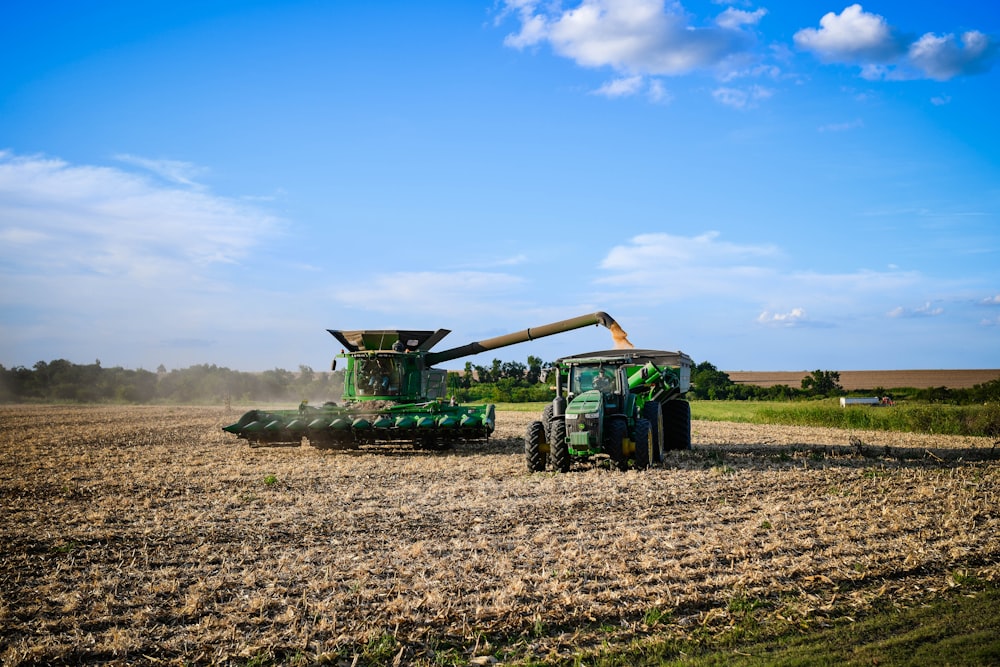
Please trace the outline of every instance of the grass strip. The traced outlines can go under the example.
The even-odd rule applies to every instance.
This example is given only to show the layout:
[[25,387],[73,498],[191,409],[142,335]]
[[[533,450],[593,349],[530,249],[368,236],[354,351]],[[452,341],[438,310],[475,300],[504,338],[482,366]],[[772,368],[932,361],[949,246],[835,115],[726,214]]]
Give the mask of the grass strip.
[[827,665],[969,665],[1000,664],[1000,633],[996,628],[996,619],[1000,617],[1000,588],[985,582],[972,591],[968,586],[923,600],[919,604],[898,608],[889,603],[859,618],[844,617],[830,621],[827,627],[804,629],[791,624],[748,619],[716,637],[694,636],[686,638],[643,642],[620,651],[602,651],[594,655],[578,655],[560,661],[529,662],[525,665],[585,665],[589,667],[648,666],[747,666],[764,665],[785,667]]

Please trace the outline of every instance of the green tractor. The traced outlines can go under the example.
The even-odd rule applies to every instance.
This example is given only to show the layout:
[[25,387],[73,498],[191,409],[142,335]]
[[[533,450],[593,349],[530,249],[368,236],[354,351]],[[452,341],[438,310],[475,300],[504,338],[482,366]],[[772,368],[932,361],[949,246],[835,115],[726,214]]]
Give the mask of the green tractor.
[[450,332],[444,328],[434,331],[398,330],[327,330],[346,348],[336,358],[346,360],[342,403],[329,402],[317,408],[303,402],[296,410],[251,410],[223,430],[247,441],[253,447],[299,446],[305,441],[319,449],[357,449],[366,445],[408,446],[413,448],[436,450],[448,448],[455,444],[487,440],[495,427],[495,409],[493,405],[458,405],[447,397],[447,370],[432,368],[435,364],[591,325],[604,325],[614,334],[622,330],[607,313],[598,312],[438,352],[430,349]]
[[684,397],[690,386],[692,359],[682,352],[630,349],[588,353],[561,358],[555,364],[556,398],[543,410],[542,419],[528,425],[524,443],[527,468],[533,472],[545,471],[547,465],[557,472],[568,472],[573,462],[606,457],[617,470],[644,469],[663,461],[667,451],[691,448],[690,405]]

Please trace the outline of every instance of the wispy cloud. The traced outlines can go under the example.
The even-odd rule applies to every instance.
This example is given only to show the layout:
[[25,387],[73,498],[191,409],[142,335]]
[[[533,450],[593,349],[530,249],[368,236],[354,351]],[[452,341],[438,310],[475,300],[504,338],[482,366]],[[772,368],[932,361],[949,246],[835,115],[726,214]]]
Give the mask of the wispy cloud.
[[[73,164],[57,158],[1,152],[0,157],[0,297],[0,311],[9,328],[4,334],[10,355],[33,346],[37,340],[59,341],[60,354],[72,354],[74,350],[109,348],[120,354],[157,345],[168,331],[176,338],[197,337],[209,321],[218,329],[233,284],[219,280],[220,270],[250,259],[256,246],[279,233],[283,222],[264,209],[210,193],[207,188],[171,184],[120,168]],[[258,326],[270,316],[260,312],[244,330]]]
[[614,97],[631,96],[642,90],[645,86],[645,81],[643,77],[639,76],[632,76],[615,79],[607,82],[593,93],[607,97]]
[[859,65],[864,78],[874,80],[898,80],[916,78],[928,78],[943,81],[959,76],[983,73],[992,66],[998,49],[996,40],[974,29],[957,36],[952,33],[941,35],[929,32],[914,40],[890,25],[884,17],[878,14],[866,12],[860,4],[852,4],[839,13],[830,12],[820,18],[820,28],[805,28],[795,33],[793,40],[800,49],[814,53],[825,62]]
[[795,327],[805,327],[818,326],[818,323],[812,321],[807,317],[805,309],[796,307],[787,312],[782,313],[766,311],[761,312],[757,319],[758,323],[766,326],[790,328]]
[[[795,261],[774,244],[743,244],[726,241],[716,231],[690,237],[661,233],[639,235],[610,249],[600,264],[602,274],[594,283],[608,290],[608,300],[643,300],[650,304],[711,300],[731,308],[738,303],[742,309],[756,308],[758,324],[825,327],[838,314],[867,312],[888,295],[908,294],[923,281],[919,274],[894,270],[879,272],[866,270],[838,273],[826,273],[787,267]],[[821,313],[820,317],[806,317],[807,312]],[[872,300],[874,288],[881,298]],[[874,317],[885,311],[877,310],[869,314]]]
[[143,176],[115,168],[71,164],[59,159],[37,156],[20,156],[0,152],[0,234],[7,242],[0,251],[4,263],[28,275],[35,273],[72,275],[79,272],[141,282],[166,279],[186,282],[211,264],[238,262],[261,238],[277,230],[281,222],[263,209],[205,192],[202,188],[163,186]]
[[490,313],[492,299],[503,297],[507,300],[515,299],[525,286],[525,279],[513,274],[500,272],[468,271],[437,272],[435,271],[386,273],[367,277],[363,286],[335,288],[330,295],[335,301],[345,306],[398,316],[420,314],[423,319],[446,316],[450,318],[453,314],[460,313],[467,318],[472,312]]
[[767,14],[767,10],[762,8],[752,11],[745,11],[729,7],[722,12],[716,19],[716,23],[723,28],[732,29],[739,29],[745,26],[750,26],[757,25],[763,17]]
[[922,305],[917,307],[907,307],[899,306],[889,311],[886,315],[891,318],[933,317],[941,315],[945,312],[943,307],[934,305],[930,302],[926,302]]
[[772,89],[757,85],[745,87],[733,87],[729,86],[716,88],[712,93],[714,99],[724,105],[739,109],[753,108],[762,100],[770,98],[773,94]]
[[182,161],[162,159],[152,159],[126,154],[119,154],[114,156],[118,161],[142,168],[170,182],[195,188],[203,187],[194,179],[200,175],[206,173],[206,169],[192,163]]

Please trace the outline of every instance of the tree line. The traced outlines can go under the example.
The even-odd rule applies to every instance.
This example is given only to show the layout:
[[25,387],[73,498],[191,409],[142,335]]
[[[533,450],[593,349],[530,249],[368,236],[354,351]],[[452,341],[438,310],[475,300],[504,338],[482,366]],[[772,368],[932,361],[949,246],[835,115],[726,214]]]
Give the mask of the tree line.
[[931,387],[927,388],[897,387],[876,387],[848,392],[840,384],[840,372],[827,370],[815,370],[803,378],[799,387],[781,384],[767,387],[756,385],[734,383],[727,374],[708,362],[696,364],[691,376],[692,388],[688,397],[706,400],[800,400],[855,395],[889,397],[896,401],[909,400],[932,403],[946,403],[958,405],[970,405],[1000,402],[1000,378],[968,388]]
[[[156,371],[102,366],[99,360],[92,364],[76,364],[63,359],[47,362],[39,361],[30,368],[19,366],[9,369],[0,364],[0,402],[157,403],[199,403],[206,404],[340,400],[343,389],[343,372],[318,372],[302,364],[296,372],[278,369],[261,372],[242,372],[208,363],[169,371],[161,365]],[[448,375],[449,393],[461,402],[482,402],[505,403],[550,401],[554,396],[551,374],[553,364],[530,355],[525,363],[495,359],[488,365],[477,365],[467,362],[463,371],[451,371]],[[769,387],[734,383],[727,374],[706,361],[692,368],[690,398],[704,400],[797,400],[848,395],[839,384],[839,371],[816,370],[802,380],[801,386],[778,385]],[[858,393],[937,403],[978,404],[1000,401],[1000,379],[969,388],[874,388]]]
[[264,401],[300,401],[305,396],[339,398],[343,385],[341,375],[331,372],[317,372],[307,366],[300,366],[298,372],[277,369],[260,372],[243,372],[208,364],[167,371],[162,365],[155,371],[102,366],[99,360],[92,364],[76,364],[63,359],[48,362],[40,361],[30,368],[20,366],[9,369],[0,364],[0,402],[11,402],[148,403],[212,403]]

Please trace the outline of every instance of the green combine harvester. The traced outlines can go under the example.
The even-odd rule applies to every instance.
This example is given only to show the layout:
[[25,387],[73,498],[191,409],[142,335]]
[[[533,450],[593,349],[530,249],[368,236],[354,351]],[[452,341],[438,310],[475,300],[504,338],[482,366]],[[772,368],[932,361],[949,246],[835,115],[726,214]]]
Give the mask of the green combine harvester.
[[432,368],[436,364],[592,325],[604,325],[618,338],[625,336],[612,317],[602,311],[438,352],[429,351],[451,331],[381,330],[328,331],[345,347],[336,359],[346,359],[342,403],[329,402],[316,408],[303,402],[297,409],[269,411],[251,410],[223,430],[248,441],[251,447],[298,447],[305,441],[319,449],[355,449],[371,445],[405,446],[419,449],[442,450],[457,444],[486,441],[495,428],[495,409],[493,405],[458,405],[447,398],[447,370]]

